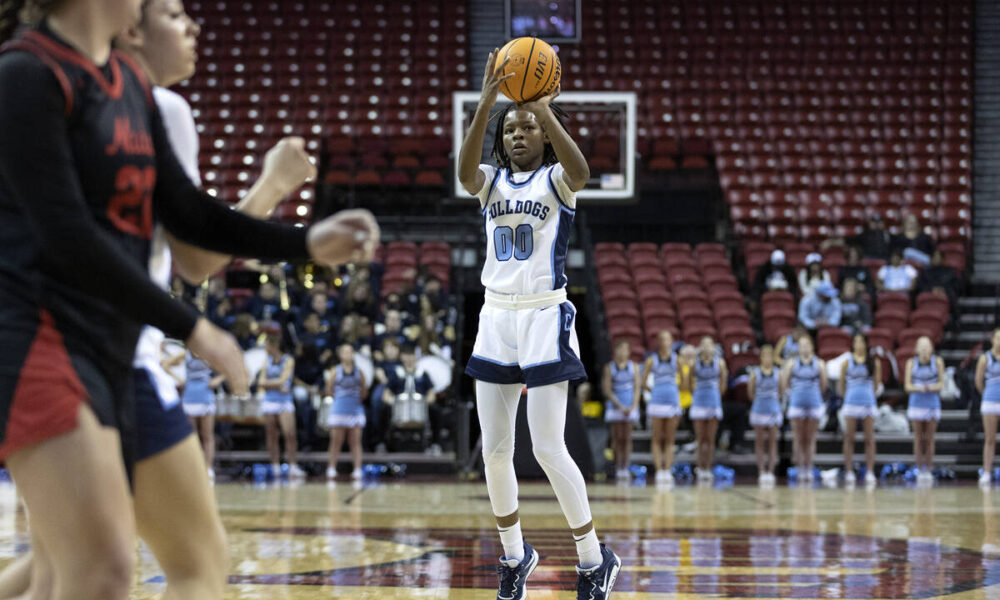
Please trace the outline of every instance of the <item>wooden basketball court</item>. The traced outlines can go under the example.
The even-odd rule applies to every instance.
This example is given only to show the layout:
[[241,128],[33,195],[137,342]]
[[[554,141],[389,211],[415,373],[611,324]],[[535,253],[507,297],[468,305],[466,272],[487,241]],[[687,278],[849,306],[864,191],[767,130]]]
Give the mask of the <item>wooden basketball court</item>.
[[[948,597],[966,600],[1000,598],[1000,488],[985,493],[975,487],[957,486],[925,490],[891,486],[874,490],[731,487],[678,487],[666,492],[656,488],[595,484],[590,487],[598,533],[622,558],[625,565],[613,595],[618,598],[915,598]],[[222,484],[216,487],[232,550],[232,574],[227,599],[489,599],[495,597],[495,562],[501,551],[483,483],[427,482],[406,481],[353,486],[349,483],[259,487],[241,484]],[[526,538],[539,550],[542,560],[529,585],[529,598],[574,599],[576,551],[549,485],[532,482],[521,487],[521,515]],[[27,549],[24,522],[9,486],[0,494],[0,557],[5,561]],[[163,590],[162,575],[150,553],[142,548],[135,598],[155,598]]]

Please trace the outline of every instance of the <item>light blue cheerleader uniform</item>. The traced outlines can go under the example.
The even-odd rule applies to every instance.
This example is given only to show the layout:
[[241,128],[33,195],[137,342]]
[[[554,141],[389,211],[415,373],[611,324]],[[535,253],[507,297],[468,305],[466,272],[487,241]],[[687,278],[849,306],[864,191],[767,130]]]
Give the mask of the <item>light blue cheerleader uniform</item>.
[[334,386],[333,405],[328,418],[327,426],[351,428],[356,427],[364,427],[366,423],[366,417],[361,395],[362,391],[362,384],[360,372],[356,364],[349,373],[341,365],[337,365],[336,370],[336,380]]
[[677,381],[677,357],[675,353],[671,353],[668,360],[663,361],[657,352],[652,355],[653,363],[651,372],[654,378],[652,391],[647,411],[648,416],[654,418],[672,418],[680,416],[682,412],[680,405],[679,392]]
[[[271,389],[265,390],[264,397],[260,410],[262,415],[271,415],[295,411],[290,377],[279,390]],[[277,379],[283,373],[286,362],[292,359],[287,355],[282,355],[278,363],[268,354],[266,365],[266,378],[270,380]]]
[[690,419],[695,420],[721,419],[723,415],[719,382],[720,370],[719,357],[715,356],[710,363],[704,364],[700,356],[695,361],[693,372],[695,378],[692,396],[692,403],[689,413]]
[[878,411],[874,388],[873,374],[870,370],[867,362],[857,363],[853,355],[849,359],[846,375],[846,382],[844,402],[842,413],[844,417],[861,419],[870,418],[877,418]]
[[[914,392],[909,395],[909,401],[907,413],[908,418],[913,421],[939,421],[941,417],[941,404],[939,392]],[[913,366],[911,374],[911,381],[916,387],[925,384],[932,385],[938,383],[941,375],[938,371],[936,356],[932,355],[928,364],[922,364],[917,357],[913,357]]]
[[186,380],[181,400],[185,414],[189,417],[200,417],[215,414],[216,410],[216,400],[214,391],[209,387],[212,376],[212,370],[205,362],[195,357],[189,351],[185,362]]
[[753,371],[755,378],[755,393],[749,417],[751,426],[758,427],[780,427],[783,423],[783,419],[779,394],[780,370],[773,366],[770,373],[766,375],[760,367],[755,367]]
[[994,357],[992,351],[986,351],[987,363],[985,373],[985,385],[982,397],[981,410],[981,414],[990,415],[1000,415],[1000,360]]
[[[627,408],[632,408],[635,390],[634,386],[636,366],[630,359],[622,369],[618,368],[614,361],[610,362],[611,383],[612,391],[620,404]],[[616,408],[612,402],[608,401],[605,408],[605,422],[637,422],[639,418],[638,410],[632,410],[627,416]]]
[[820,385],[820,372],[819,361],[818,357],[813,357],[809,364],[805,364],[797,356],[794,361],[790,376],[790,399],[788,411],[788,418],[793,419],[809,418],[819,420],[826,411]]

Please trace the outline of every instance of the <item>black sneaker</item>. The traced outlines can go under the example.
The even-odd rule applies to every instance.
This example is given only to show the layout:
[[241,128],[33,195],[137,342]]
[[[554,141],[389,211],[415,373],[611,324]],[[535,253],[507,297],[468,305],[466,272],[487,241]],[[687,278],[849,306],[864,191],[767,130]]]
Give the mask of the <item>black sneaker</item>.
[[583,569],[578,566],[576,568],[578,573],[577,600],[605,600],[609,598],[621,567],[621,559],[603,544],[600,545],[603,560],[602,564],[588,569]]
[[537,566],[539,558],[537,553],[530,545],[524,542],[524,557],[516,567],[509,567],[504,558],[499,559],[501,564],[499,571],[500,584],[496,600],[523,600],[526,596],[526,581]]

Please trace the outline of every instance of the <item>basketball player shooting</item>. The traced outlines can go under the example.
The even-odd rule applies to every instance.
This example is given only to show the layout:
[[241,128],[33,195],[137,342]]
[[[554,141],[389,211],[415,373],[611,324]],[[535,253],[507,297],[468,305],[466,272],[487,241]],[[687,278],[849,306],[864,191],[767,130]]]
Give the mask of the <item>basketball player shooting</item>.
[[[576,206],[575,193],[583,188],[590,177],[587,162],[558,117],[562,112],[551,104],[559,92],[557,72],[553,91],[499,112],[492,155],[498,166],[479,164],[485,131],[501,84],[523,91],[539,61],[519,58],[536,56],[534,43],[545,43],[525,38],[532,48],[518,57],[522,72],[504,73],[518,44],[508,44],[503,62],[497,67],[500,50],[490,53],[486,66],[481,99],[459,157],[459,179],[465,189],[478,197],[487,232],[487,255],[481,278],[485,291],[485,304],[479,316],[479,330],[466,373],[476,380],[477,408],[481,426],[487,487],[503,546],[497,600],[524,599],[526,581],[538,563],[538,553],[522,539],[518,513],[518,487],[513,462],[515,421],[523,384],[528,388],[527,413],[534,454],[552,485],[575,540],[579,556],[578,599],[603,600],[609,596],[622,562],[597,540],[583,476],[566,449],[564,433],[569,381],[586,378],[574,326],[576,309],[567,299],[565,269],[569,237]],[[554,70],[559,64],[550,47],[544,60]]]

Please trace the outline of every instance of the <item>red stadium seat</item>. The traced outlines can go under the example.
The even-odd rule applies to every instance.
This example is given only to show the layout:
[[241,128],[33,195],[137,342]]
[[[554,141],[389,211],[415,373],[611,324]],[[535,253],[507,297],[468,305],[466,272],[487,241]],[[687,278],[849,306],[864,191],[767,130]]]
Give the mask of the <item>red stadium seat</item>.
[[873,323],[875,327],[892,332],[898,332],[905,328],[908,323],[908,313],[891,309],[880,309],[875,314]]
[[926,336],[934,338],[934,333],[931,331],[923,329],[907,328],[900,331],[897,338],[898,347],[902,349],[915,347],[916,341],[921,337]]
[[883,292],[878,294],[877,299],[878,311],[889,310],[897,311],[907,316],[910,311],[910,301],[908,296],[904,294],[892,292]]
[[878,328],[873,328],[866,334],[869,348],[871,349],[879,347],[889,350],[893,349],[895,346],[895,333],[890,330]]
[[851,350],[851,335],[843,330],[835,327],[828,327],[820,330],[817,334],[817,353],[823,360],[829,360]]
[[932,309],[942,314],[947,314],[950,307],[950,301],[946,295],[933,292],[923,292],[916,296],[916,312],[925,308]]

